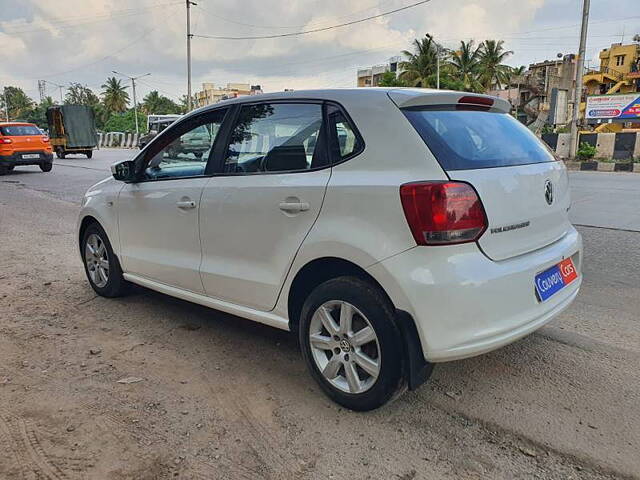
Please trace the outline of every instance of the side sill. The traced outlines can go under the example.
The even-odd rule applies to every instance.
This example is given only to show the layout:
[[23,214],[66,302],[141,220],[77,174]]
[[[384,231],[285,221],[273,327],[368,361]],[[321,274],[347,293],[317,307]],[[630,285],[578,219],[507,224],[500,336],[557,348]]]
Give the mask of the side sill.
[[227,313],[252,320],[273,327],[284,330],[289,330],[289,320],[269,312],[264,312],[215,299],[202,294],[197,293],[160,283],[135,274],[125,273],[122,276],[128,281],[159,292],[165,294]]

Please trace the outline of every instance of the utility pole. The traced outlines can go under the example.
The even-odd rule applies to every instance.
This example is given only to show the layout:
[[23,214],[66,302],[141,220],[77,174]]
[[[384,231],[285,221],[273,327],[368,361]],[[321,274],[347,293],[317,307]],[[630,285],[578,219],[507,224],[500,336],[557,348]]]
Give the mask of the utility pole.
[[136,134],[139,134],[139,127],[137,113],[137,103],[136,92],[135,81],[140,78],[151,75],[151,73],[148,73],[134,77],[116,71],[112,71],[112,73],[120,75],[128,78],[132,81],[133,103],[134,114]]
[[192,37],[190,23],[190,9],[191,5],[198,5],[190,0],[186,0],[186,29],[187,51],[187,108],[190,112],[192,108],[192,94],[191,79],[192,75],[191,70],[191,41]]
[[586,47],[588,23],[590,4],[590,0],[583,0],[583,10],[581,32],[580,42],[575,73],[573,99],[573,107],[570,138],[570,151],[569,158],[574,159],[578,148],[578,124],[581,96],[582,98],[582,79]]
[[439,44],[436,43],[437,68],[436,89],[440,90],[440,48]]

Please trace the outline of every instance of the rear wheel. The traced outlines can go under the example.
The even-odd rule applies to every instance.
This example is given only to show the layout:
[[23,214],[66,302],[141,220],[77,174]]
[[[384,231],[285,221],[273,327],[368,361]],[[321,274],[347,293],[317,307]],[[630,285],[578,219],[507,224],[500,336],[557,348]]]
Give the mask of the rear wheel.
[[52,169],[52,162],[45,162],[41,164],[40,165],[40,169],[44,172],[50,172]]
[[124,295],[128,291],[129,283],[124,280],[119,262],[113,251],[106,233],[99,224],[93,223],[87,227],[83,235],[81,248],[86,274],[90,284],[96,293],[105,297],[116,297]]
[[404,383],[402,368],[402,339],[394,318],[394,309],[384,294],[375,285],[356,277],[341,277],[327,281],[315,288],[305,302],[302,310],[299,333],[303,356],[312,375],[322,389],[332,400],[352,410],[367,411],[380,407],[391,399],[402,387]]
[[4,175],[10,171],[9,167],[1,166],[0,167],[0,175]]
[[92,157],[92,152],[93,154],[92,150],[89,150],[85,152],[86,157],[89,159],[93,158]]

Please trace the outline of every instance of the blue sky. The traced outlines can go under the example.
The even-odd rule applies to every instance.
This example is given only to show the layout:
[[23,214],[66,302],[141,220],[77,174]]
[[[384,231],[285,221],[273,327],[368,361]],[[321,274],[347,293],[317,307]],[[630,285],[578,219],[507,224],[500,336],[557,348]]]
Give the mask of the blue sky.
[[[383,18],[325,32],[281,39],[232,41],[193,38],[193,57],[194,91],[203,81],[222,85],[232,81],[261,84],[266,91],[308,88],[353,86],[356,68],[382,62],[409,47],[412,39],[430,32],[447,47],[453,48],[462,40],[504,39],[507,48],[515,52],[507,62],[513,65],[526,64],[577,51],[582,0],[432,0],[427,4]],[[0,65],[0,85],[20,85],[32,97],[37,97],[37,79],[43,79],[63,85],[77,81],[97,90],[113,69],[134,75],[151,72],[139,85],[141,96],[153,88],[175,99],[185,93],[185,9],[183,0],[0,0]],[[347,22],[410,4],[412,0],[242,0],[198,0],[192,11],[193,32],[197,34],[248,36],[290,32]],[[634,34],[640,33],[640,0],[592,0],[587,60],[595,67],[600,49],[620,40],[630,41]],[[54,96],[59,90],[50,82],[47,93]]]

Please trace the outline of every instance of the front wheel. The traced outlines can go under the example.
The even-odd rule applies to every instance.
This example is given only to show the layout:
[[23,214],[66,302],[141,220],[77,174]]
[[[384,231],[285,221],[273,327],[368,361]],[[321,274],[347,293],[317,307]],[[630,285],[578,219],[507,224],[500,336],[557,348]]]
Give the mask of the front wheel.
[[56,154],[57,158],[61,159],[65,159],[66,154],[64,150],[65,149],[59,148],[57,149],[56,150]]
[[130,285],[123,278],[122,271],[117,258],[114,253],[106,233],[99,224],[93,223],[87,227],[83,235],[81,250],[83,258],[86,275],[93,290],[98,294],[105,297],[116,297],[124,295]]
[[326,394],[337,403],[352,410],[367,411],[380,407],[389,401],[404,385],[402,366],[402,342],[400,332],[395,322],[394,308],[381,290],[367,281],[354,277],[341,277],[327,281],[315,288],[305,302],[301,313],[299,335],[303,356],[311,374]]

